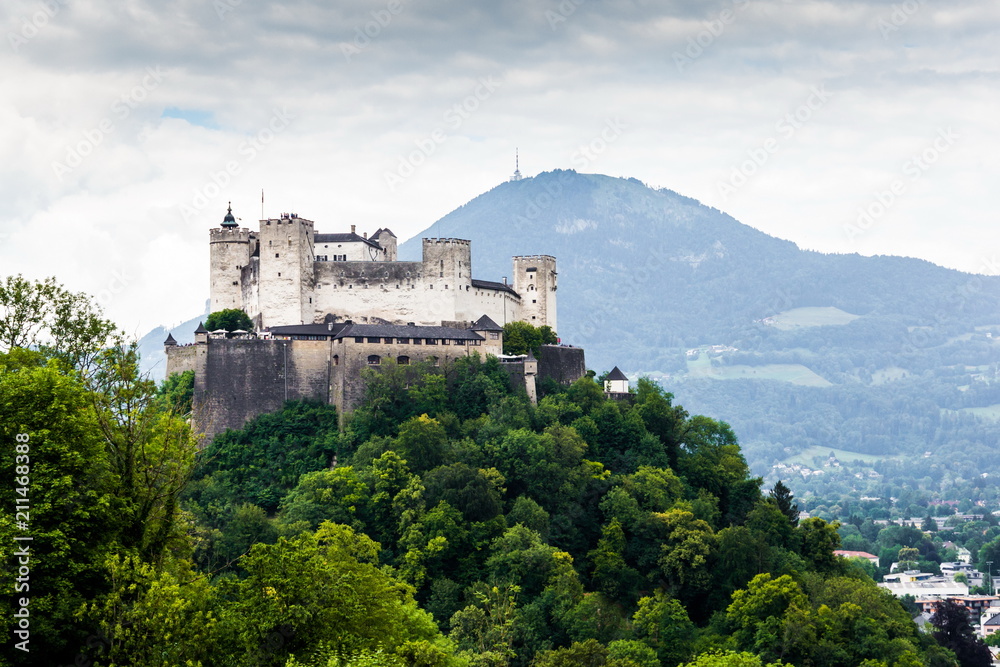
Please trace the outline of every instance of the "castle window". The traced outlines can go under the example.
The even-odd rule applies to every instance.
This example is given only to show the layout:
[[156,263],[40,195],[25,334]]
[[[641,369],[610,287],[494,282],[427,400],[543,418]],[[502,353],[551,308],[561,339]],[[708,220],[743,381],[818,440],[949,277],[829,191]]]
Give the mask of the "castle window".
[[449,288],[448,284],[445,284],[444,287],[445,290],[449,289]]
[[328,261],[328,256],[326,255],[316,255],[315,257],[315,261],[320,262],[324,262]]
[[279,258],[279,253],[275,253],[275,258]]
[[397,344],[409,344],[409,338],[397,338],[396,341]]
[[364,337],[355,337],[355,343],[364,343]]
[[380,359],[379,355],[369,355],[367,359],[368,365],[380,365]]
[[368,343],[373,343],[377,344],[381,342],[381,338],[379,337],[368,337],[367,340]]
[[418,338],[414,338],[411,342],[415,345],[421,345],[422,343],[422,339]]
[[433,365],[433,366],[437,366],[439,365],[438,360],[438,358],[434,356],[427,357],[427,361]]
[[281,272],[278,272],[277,275],[279,277],[281,277]]
[[233,281],[233,285],[237,285],[239,284],[238,281]]
[[490,332],[490,339],[493,340],[499,340],[499,332]]
[[339,355],[334,355],[333,358],[333,362],[334,366],[338,366],[339,364]]
[[434,286],[432,283],[429,287],[431,288],[429,289],[433,289],[434,287]]
[[451,344],[451,340],[449,339],[442,339],[441,343],[443,344],[441,345],[449,345]]
[[436,345],[438,344],[438,340],[433,338],[429,338],[424,340],[427,345]]
[[537,303],[537,301],[538,300],[534,299],[533,298],[532,303]]
[[398,357],[397,358],[397,364],[400,365],[409,365],[411,359],[407,356],[400,356]]

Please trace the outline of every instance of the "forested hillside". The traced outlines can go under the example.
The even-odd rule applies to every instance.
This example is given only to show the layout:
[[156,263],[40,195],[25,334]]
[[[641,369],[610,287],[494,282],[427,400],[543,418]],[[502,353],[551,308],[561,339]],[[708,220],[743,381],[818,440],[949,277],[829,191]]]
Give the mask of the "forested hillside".
[[0,350],[0,432],[3,469],[30,492],[30,519],[0,513],[0,539],[31,535],[23,590],[10,576],[3,581],[3,633],[29,632],[31,652],[3,651],[0,665],[246,666],[614,665],[618,667],[696,665],[955,665],[954,655],[916,627],[901,604],[876,586],[861,568],[836,558],[837,526],[818,518],[799,521],[793,494],[782,484],[766,492],[750,473],[731,429],[723,422],[689,414],[655,383],[644,379],[624,401],[608,400],[590,377],[567,387],[545,385],[537,407],[510,385],[497,360],[472,357],[443,368],[412,366],[371,371],[367,401],[338,428],[339,417],[331,406],[293,402],[199,448],[185,420],[191,401],[191,374],[174,376],[158,388],[138,375],[135,349],[116,340],[100,320],[84,320],[62,349],[23,339]]

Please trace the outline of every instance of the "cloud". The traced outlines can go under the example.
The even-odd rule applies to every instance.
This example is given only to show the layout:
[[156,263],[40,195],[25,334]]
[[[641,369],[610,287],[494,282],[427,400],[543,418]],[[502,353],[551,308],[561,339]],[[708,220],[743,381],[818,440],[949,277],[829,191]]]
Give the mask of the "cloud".
[[[591,171],[627,176],[693,196],[769,233],[821,251],[912,254],[954,267],[979,271],[981,255],[1000,242],[993,220],[993,193],[998,174],[996,110],[1000,96],[995,54],[1000,8],[965,1],[942,6],[924,1],[800,2],[769,0],[698,2],[546,0],[497,3],[382,1],[255,3],[245,0],[137,2],[14,0],[1,24],[10,49],[0,60],[0,72],[17,92],[0,100],[0,193],[6,203],[0,221],[0,264],[4,273],[53,274],[71,287],[101,293],[124,270],[130,282],[108,299],[108,310],[128,329],[181,320],[200,310],[207,293],[207,229],[220,221],[229,200],[248,226],[260,215],[260,190],[265,191],[265,215],[295,210],[325,230],[389,226],[403,239],[511,175],[514,147],[520,147],[522,173],[574,167],[574,158],[616,117],[626,128],[586,166]],[[938,129],[951,127],[960,137],[864,234],[850,239],[843,230],[933,140]],[[724,200],[718,187],[770,138],[780,142],[743,186]],[[390,190],[385,179],[440,127],[446,136],[403,183]],[[787,137],[778,124],[804,104],[814,87],[824,87],[832,96]],[[484,76],[503,82],[455,127],[445,115],[473,94]],[[270,126],[281,109],[294,117],[277,133]],[[691,61],[679,68],[677,53]]]

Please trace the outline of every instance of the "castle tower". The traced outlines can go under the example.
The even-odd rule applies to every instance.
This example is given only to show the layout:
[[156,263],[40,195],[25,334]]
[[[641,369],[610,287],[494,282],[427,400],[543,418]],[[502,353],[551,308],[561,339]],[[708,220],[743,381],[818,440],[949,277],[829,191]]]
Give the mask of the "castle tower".
[[556,258],[546,255],[534,255],[513,257],[514,290],[521,296],[521,306],[519,319],[538,327],[547,325],[557,332],[557,314],[556,299],[557,281]]
[[381,228],[372,235],[371,239],[378,243],[386,251],[382,261],[389,261],[391,262],[398,261],[397,244],[397,236],[387,228]]
[[[260,326],[264,327],[312,323],[314,309],[313,304],[313,294],[315,287],[314,258],[314,222],[299,217],[294,213],[287,213],[276,219],[269,219],[260,221],[259,250],[259,311],[262,316]],[[250,314],[253,319],[256,314]]]
[[250,262],[251,248],[251,232],[245,228],[241,229],[236,220],[230,204],[226,215],[219,228],[210,229],[210,295],[212,312],[230,308],[243,309],[241,277],[242,269]]
[[424,280],[424,286],[428,293],[426,301],[430,320],[452,320],[461,309],[460,305],[465,303],[466,295],[471,284],[471,244],[469,240],[446,238],[423,238],[422,243],[422,269]]

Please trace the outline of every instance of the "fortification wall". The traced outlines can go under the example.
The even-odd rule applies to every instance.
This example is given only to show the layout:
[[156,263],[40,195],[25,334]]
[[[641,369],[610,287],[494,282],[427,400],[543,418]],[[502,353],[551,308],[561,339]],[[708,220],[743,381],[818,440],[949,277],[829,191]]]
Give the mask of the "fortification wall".
[[569,384],[586,375],[586,368],[584,348],[556,345],[542,345],[538,359],[538,379],[547,378],[552,379],[562,384]]
[[165,347],[165,351],[167,360],[166,365],[166,377],[170,377],[172,374],[196,370],[197,346],[191,345],[184,346],[175,346]]
[[[455,317],[455,304],[456,286],[436,279],[431,282],[425,279],[423,262],[316,262],[314,266],[317,287],[313,293],[313,322],[321,322],[328,312],[358,322],[369,320],[436,325],[444,320],[467,319]],[[476,319],[483,313],[476,313]]]
[[204,370],[196,382],[194,401],[196,413],[196,423],[208,441],[218,433],[230,428],[238,429],[256,415],[279,410],[286,400],[308,399],[329,401],[331,378],[329,341],[292,341],[249,339],[210,339],[207,345],[192,346],[206,350]]

